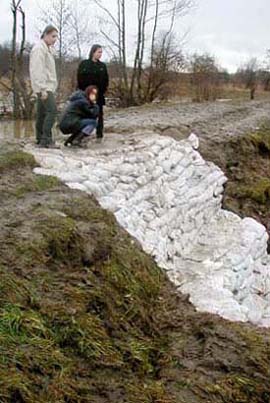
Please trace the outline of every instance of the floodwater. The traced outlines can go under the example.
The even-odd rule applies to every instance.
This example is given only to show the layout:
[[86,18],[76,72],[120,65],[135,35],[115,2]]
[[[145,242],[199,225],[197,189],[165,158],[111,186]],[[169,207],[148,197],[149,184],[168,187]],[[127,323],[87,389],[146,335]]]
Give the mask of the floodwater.
[[34,121],[16,120],[4,120],[0,121],[0,138],[5,140],[24,139],[34,137]]
[[[28,140],[34,139],[35,135],[35,121],[33,120],[0,120],[0,137],[1,139],[10,140],[17,140],[15,139],[21,140],[30,139]],[[55,126],[53,129],[53,136],[58,136],[59,133]]]
[[[17,142],[24,146],[27,143],[35,143],[35,121],[33,120],[25,121],[27,120],[0,120],[0,139],[7,141]],[[117,133],[117,134],[110,133],[110,135],[105,137],[101,145],[95,142],[95,134],[89,138],[89,145],[91,142],[91,150],[99,150],[100,148],[109,150],[118,148],[121,145],[127,145],[134,144],[138,135],[137,133],[135,138],[133,134],[121,134]],[[62,144],[66,136],[62,135],[56,123],[52,130],[53,134],[53,139]]]

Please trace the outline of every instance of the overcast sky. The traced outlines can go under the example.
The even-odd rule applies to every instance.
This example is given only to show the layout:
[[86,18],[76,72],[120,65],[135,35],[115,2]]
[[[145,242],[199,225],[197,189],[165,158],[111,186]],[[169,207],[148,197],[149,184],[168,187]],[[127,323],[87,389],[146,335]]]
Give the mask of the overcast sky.
[[[197,0],[197,7],[188,16],[181,20],[176,27],[180,34],[186,31],[189,32],[186,47],[186,51],[208,52],[216,57],[220,65],[232,71],[233,71],[242,63],[251,57],[257,57],[262,59],[267,49],[270,48],[270,31],[269,26],[270,4],[270,0]],[[38,37],[38,13],[37,0],[21,0],[27,15],[28,27],[27,37],[29,41],[36,41]],[[0,43],[11,38],[12,23],[10,9],[10,0],[0,0]],[[42,5],[46,5],[46,0],[41,0]],[[112,0],[105,0],[109,5]],[[130,21],[132,21],[132,15],[130,15]],[[128,0],[131,4],[132,0]]]

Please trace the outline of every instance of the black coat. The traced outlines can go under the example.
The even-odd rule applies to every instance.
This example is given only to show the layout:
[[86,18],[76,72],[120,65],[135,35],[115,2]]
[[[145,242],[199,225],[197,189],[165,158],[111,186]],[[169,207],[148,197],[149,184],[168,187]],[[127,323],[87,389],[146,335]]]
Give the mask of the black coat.
[[94,85],[97,86],[99,92],[98,97],[98,105],[105,105],[105,99],[104,95],[107,90],[109,83],[109,79],[106,64],[100,61],[94,62],[89,59],[82,61],[79,66],[77,74],[78,88],[83,91],[90,85]]
[[85,92],[78,90],[70,97],[69,103],[60,120],[59,126],[61,131],[65,134],[76,133],[81,130],[81,119],[96,119],[99,113],[99,107],[97,104],[93,104],[88,101]]

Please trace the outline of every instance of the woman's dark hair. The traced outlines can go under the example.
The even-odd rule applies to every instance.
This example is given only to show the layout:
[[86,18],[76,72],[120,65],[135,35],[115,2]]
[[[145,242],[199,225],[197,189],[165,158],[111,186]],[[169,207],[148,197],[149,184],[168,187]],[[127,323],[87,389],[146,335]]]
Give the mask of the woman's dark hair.
[[52,25],[48,25],[44,30],[41,36],[41,40],[42,39],[47,35],[55,31],[58,33],[58,29],[56,28],[54,28],[56,27]]
[[97,50],[101,48],[102,50],[102,46],[98,44],[94,44],[91,48],[89,55],[89,59],[92,60],[94,54]]
[[88,100],[89,96],[94,89],[98,92],[98,88],[94,85],[90,85],[85,89],[85,93]]

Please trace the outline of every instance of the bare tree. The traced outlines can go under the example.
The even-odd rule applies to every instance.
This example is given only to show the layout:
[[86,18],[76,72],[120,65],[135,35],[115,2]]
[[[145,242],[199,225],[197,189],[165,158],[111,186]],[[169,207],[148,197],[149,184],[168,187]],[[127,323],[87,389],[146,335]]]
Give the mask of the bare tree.
[[[150,64],[147,76],[147,89],[144,95],[146,100],[151,101],[154,99],[158,91],[166,81],[166,72],[173,71],[178,71],[183,67],[184,61],[183,53],[181,47],[184,38],[181,40],[176,41],[174,33],[173,33],[175,24],[179,18],[184,16],[192,7],[195,4],[190,0],[154,0],[151,4],[154,8],[154,10],[151,39]],[[169,21],[168,30],[157,38],[158,23],[165,18]]]
[[156,36],[158,24],[158,20],[161,0],[154,0],[154,4],[155,8],[153,20],[154,20],[152,31],[151,40],[150,60],[150,64],[148,80],[147,87],[147,92],[150,99],[153,97],[151,96],[150,95],[151,89],[153,76],[154,58],[155,47],[156,41]]
[[115,0],[117,12],[115,16],[104,4],[102,0],[93,0],[96,5],[101,12],[102,13],[99,19],[100,25],[100,33],[110,50],[113,60],[116,61],[119,66],[119,77],[118,90],[124,100],[124,103],[129,104],[128,97],[129,88],[128,77],[127,57],[126,36],[127,31],[126,22],[126,0]]
[[211,56],[206,53],[201,55],[195,54],[192,56],[190,64],[191,76],[191,83],[193,90],[194,95],[193,100],[197,102],[207,101],[216,99],[218,94],[219,84],[219,71],[214,57]]
[[255,96],[255,92],[257,88],[258,82],[258,62],[257,58],[253,57],[252,57],[241,67],[237,70],[236,76],[237,76],[239,81],[244,85],[246,89],[249,89],[250,93],[250,99],[253,100]]
[[[127,53],[126,39],[127,35],[126,18],[126,0],[115,0],[116,12],[115,16],[109,7],[105,6],[105,1],[101,0],[93,0],[102,13],[102,20],[108,23],[100,29],[102,34],[112,50],[113,58],[115,61],[118,54],[119,63],[122,67],[120,81],[126,95],[126,104],[133,104],[139,102],[143,102],[147,93],[151,91],[152,85],[151,81],[153,77],[154,59],[156,56],[156,48],[161,45],[156,43],[158,35],[159,21],[164,19],[165,23],[169,23],[168,29],[166,33],[163,37],[163,50],[171,42],[171,38],[177,19],[185,14],[192,6],[194,0],[136,0],[136,7],[137,11],[136,16],[137,28],[135,50],[132,69],[127,66]],[[150,71],[146,62],[146,57],[150,54]],[[148,77],[147,85],[145,82],[146,77]],[[105,29],[109,27],[111,31]],[[146,85],[147,91],[144,90]]]
[[134,60],[133,71],[131,79],[130,90],[130,99],[133,100],[134,96],[134,87],[135,79],[137,79],[137,88],[139,99],[141,96],[141,85],[142,69],[145,47],[145,32],[147,17],[147,13],[149,10],[149,4],[148,0],[137,0],[137,31],[136,50]]
[[172,79],[174,77],[183,70],[186,64],[180,42],[180,45],[172,33],[168,37],[167,32],[162,34],[161,34],[156,43],[154,48],[150,68],[145,70],[145,74],[148,75],[146,88],[143,96],[144,96],[143,100],[147,102],[152,102],[156,97],[160,96],[164,99],[164,89]]
[[[157,64],[157,48],[164,50],[161,52],[163,60],[167,53],[168,54],[172,55],[173,31],[177,20],[190,10],[193,4],[193,0],[141,0],[137,0],[138,8],[137,50],[134,63],[133,74],[137,80],[137,95],[140,101],[151,98],[145,91],[142,93],[143,68],[146,43],[146,35],[149,30],[151,32],[150,55],[150,74],[148,74],[148,83],[146,87],[151,91],[151,81],[153,77],[153,65],[154,59]],[[162,36],[162,42],[156,43],[157,39],[158,22],[165,18],[169,23],[168,30]],[[163,64],[164,70],[164,74],[166,70],[165,66],[170,64],[168,59],[168,63]],[[132,80],[131,82],[131,97],[133,93]],[[164,52],[166,48],[168,53]],[[175,54],[179,52],[179,48]],[[155,72],[155,80],[157,76]],[[159,42],[161,37],[159,36]]]
[[11,51],[11,42],[6,42],[2,44],[0,44],[0,77],[8,74],[10,69]]
[[14,117],[15,119],[19,117],[19,97],[16,83],[17,65],[17,32],[18,18],[18,14],[21,4],[22,0],[12,0],[11,5],[11,9],[13,17],[12,43],[11,64],[12,71],[11,76],[11,82],[13,94],[13,101],[14,107],[13,111]]
[[74,38],[74,46],[76,50],[78,58],[81,59],[83,51],[83,46],[91,41],[93,37],[93,32],[91,32],[89,25],[89,18],[84,8],[78,5],[78,1],[76,0],[71,5],[70,14],[70,18],[69,22],[71,31]]
[[[102,13],[99,17],[100,29],[100,34],[106,41],[113,57],[113,58],[117,59],[118,57],[119,61],[123,61],[123,50],[121,46],[122,42],[122,35],[125,30],[125,0],[115,0],[117,3],[117,17],[104,5],[102,0],[93,0],[95,4]],[[117,39],[111,34],[111,30],[117,34]],[[123,9],[124,11],[124,19],[122,19],[123,15]]]
[[119,4],[118,8],[119,8],[120,25],[121,29],[120,34],[120,43],[119,41],[120,47],[121,61],[123,74],[124,84],[125,89],[127,92],[128,84],[127,64],[126,47],[126,5],[125,0],[118,0]]
[[24,11],[21,6],[19,11],[20,11],[22,22],[21,31],[22,29],[22,36],[18,58],[18,71],[16,76],[16,80],[19,92],[20,102],[20,106],[22,113],[24,119],[29,119],[32,117],[34,104],[33,93],[31,88],[28,84],[24,72],[25,52],[28,51],[28,56],[31,48],[27,48],[26,37],[26,16]]
[[255,92],[257,87],[257,78],[258,62],[256,58],[251,58],[246,65],[246,88],[249,88],[250,92],[250,99],[253,100],[255,96]]
[[[11,7],[13,18],[12,43],[11,58],[11,90],[13,94],[13,115],[15,119],[22,117],[28,120],[32,115],[34,102],[31,96],[32,92],[29,86],[27,85],[24,74],[24,56],[26,49],[26,22],[25,13],[21,5],[22,0],[12,0]],[[20,14],[22,23],[21,28],[21,41],[19,50],[17,50],[18,17]]]
[[266,53],[263,64],[263,69],[261,73],[261,78],[263,86],[264,91],[269,91],[270,89],[270,50],[269,48],[266,52]]

